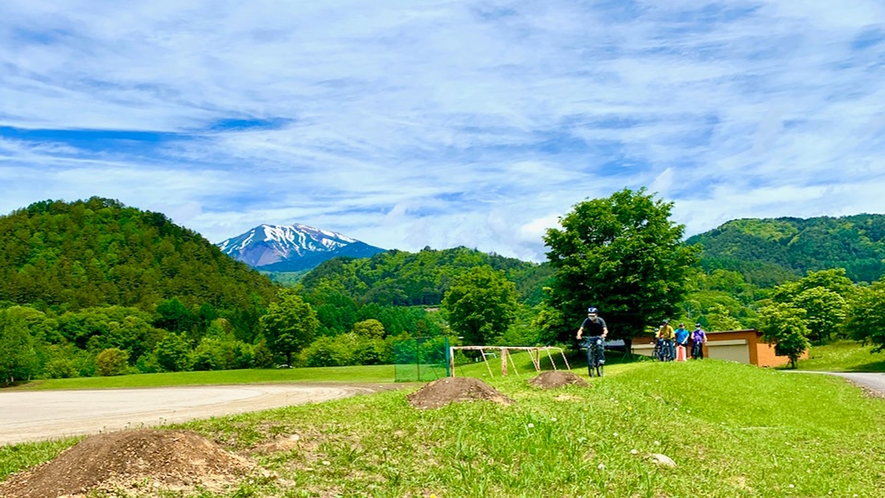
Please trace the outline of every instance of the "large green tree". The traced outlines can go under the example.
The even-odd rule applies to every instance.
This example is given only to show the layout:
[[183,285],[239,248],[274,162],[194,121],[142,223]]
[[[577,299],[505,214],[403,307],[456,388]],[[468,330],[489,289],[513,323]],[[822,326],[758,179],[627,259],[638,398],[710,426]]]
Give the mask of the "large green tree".
[[607,321],[611,337],[622,338],[629,342],[645,332],[646,326],[676,314],[688,288],[688,275],[697,258],[697,249],[681,243],[684,227],[669,220],[673,204],[656,199],[643,188],[636,192],[624,189],[607,198],[588,200],[575,205],[572,211],[560,219],[561,228],[549,229],[544,238],[550,263],[556,270],[548,297],[550,303],[562,316],[558,338],[562,341],[570,340],[584,317],[588,306],[596,306]]
[[465,344],[480,345],[489,344],[504,333],[516,318],[517,302],[516,286],[506,278],[503,272],[495,270],[489,266],[478,266],[455,278],[443,301],[443,307],[448,314],[450,327],[463,336]]
[[319,323],[316,313],[308,303],[296,292],[290,289],[281,289],[278,295],[278,299],[269,306],[267,314],[260,319],[265,337],[271,350],[286,357],[286,365],[292,365],[292,354],[300,351],[311,343],[316,333]]
[[29,330],[25,317],[24,309],[20,307],[13,307],[6,310],[0,310],[0,381],[7,383],[13,383],[17,379],[22,379],[30,377],[36,368],[37,358],[33,339]]
[[783,303],[778,303],[766,307],[761,310],[761,331],[766,342],[775,342],[775,354],[782,356],[787,356],[790,360],[791,365],[794,369],[799,358],[810,346],[808,338],[809,330],[806,325],[806,310]]
[[860,341],[871,341],[875,346],[876,351],[885,350],[885,277],[870,288],[860,288],[849,306],[848,318],[845,327],[850,336],[854,339]]

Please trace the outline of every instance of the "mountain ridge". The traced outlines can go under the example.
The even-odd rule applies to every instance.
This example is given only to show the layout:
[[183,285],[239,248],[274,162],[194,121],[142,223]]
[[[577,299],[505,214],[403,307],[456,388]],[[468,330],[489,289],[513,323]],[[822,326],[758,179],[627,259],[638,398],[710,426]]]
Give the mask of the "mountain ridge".
[[262,224],[244,233],[215,244],[223,253],[256,269],[274,272],[287,272],[307,270],[315,267],[324,261],[337,257],[370,257],[386,250],[365,243],[340,233],[296,223],[289,225]]
[[804,276],[807,272],[833,268],[845,268],[848,277],[857,282],[871,282],[881,278],[885,270],[885,214],[858,214],[838,217],[825,216],[808,218],[787,217],[771,218],[746,218],[731,220],[714,229],[688,238],[686,244],[700,244],[704,251],[700,263],[705,270],[724,269],[739,271],[751,282],[765,287]]

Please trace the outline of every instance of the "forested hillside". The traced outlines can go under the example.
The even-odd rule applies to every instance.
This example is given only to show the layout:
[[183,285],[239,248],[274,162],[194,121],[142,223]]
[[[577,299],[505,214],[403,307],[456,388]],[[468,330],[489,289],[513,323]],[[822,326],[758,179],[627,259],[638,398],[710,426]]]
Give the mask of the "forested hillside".
[[177,297],[188,307],[208,304],[217,309],[249,310],[267,303],[276,293],[275,287],[268,278],[225,255],[199,234],[174,224],[165,215],[124,206],[117,201],[94,197],[88,200],[69,203],[59,201],[39,202],[0,218],[0,301],[33,305],[39,309],[51,308],[60,311],[74,311],[89,307],[114,305],[129,306],[152,311],[162,300]]
[[542,286],[552,273],[551,267],[546,263],[540,265],[462,247],[434,251],[428,247],[417,253],[391,250],[366,259],[336,259],[325,262],[305,275],[301,282],[308,291],[312,290],[324,283],[343,290],[352,298],[362,304],[406,306],[421,305],[435,306],[440,304],[454,277],[474,267],[486,265],[503,272],[509,280],[515,283],[522,303],[538,304],[542,297]]
[[749,282],[762,286],[771,286],[802,277],[808,272],[834,268],[845,268],[847,276],[856,282],[871,282],[879,279],[885,271],[885,215],[861,214],[852,216],[838,217],[755,219],[743,219],[730,221],[715,229],[689,238],[687,244],[700,244],[703,249],[701,264],[707,272],[717,269],[735,270],[742,273]]
[[273,357],[260,340],[259,320],[279,289],[267,277],[225,255],[202,236],[172,223],[165,215],[123,206],[117,201],[97,197],[77,202],[47,201],[36,203],[0,218],[0,378],[7,383],[21,378],[109,375],[133,371],[148,372],[170,370],[236,368],[273,364]]

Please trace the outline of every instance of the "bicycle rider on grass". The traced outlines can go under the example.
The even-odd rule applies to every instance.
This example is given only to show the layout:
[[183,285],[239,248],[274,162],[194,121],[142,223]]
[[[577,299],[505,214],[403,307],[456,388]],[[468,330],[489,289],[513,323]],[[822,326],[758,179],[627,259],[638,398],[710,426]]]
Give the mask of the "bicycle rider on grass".
[[[608,331],[605,321],[598,314],[598,309],[591,306],[588,310],[588,315],[577,332],[576,338],[580,342],[586,333],[588,339],[587,352],[587,361],[589,376],[594,376],[594,367],[596,367],[598,376],[602,373],[598,369],[605,363],[604,352],[602,342],[607,335]],[[593,359],[594,348],[596,349],[598,364],[594,366]]]

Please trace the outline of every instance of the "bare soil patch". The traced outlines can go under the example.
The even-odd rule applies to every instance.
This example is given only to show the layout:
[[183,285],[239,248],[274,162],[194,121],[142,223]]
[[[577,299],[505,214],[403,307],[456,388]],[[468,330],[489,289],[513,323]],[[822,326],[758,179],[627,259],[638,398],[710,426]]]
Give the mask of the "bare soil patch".
[[37,498],[76,497],[103,491],[112,493],[122,490],[136,495],[155,496],[161,490],[188,490],[200,486],[210,490],[221,490],[235,483],[255,467],[251,461],[230,453],[196,433],[188,431],[141,429],[115,432],[91,436],[60,454],[57,458],[23,473],[16,474],[0,485],[0,496],[8,498]]
[[527,382],[531,385],[544,389],[558,388],[570,385],[586,386],[590,385],[586,381],[571,372],[555,371],[545,371]]
[[407,396],[409,403],[419,409],[433,409],[441,407],[453,402],[467,402],[479,400],[490,401],[506,405],[513,403],[511,399],[503,395],[495,389],[478,379],[465,377],[439,379],[428,384],[419,390]]

